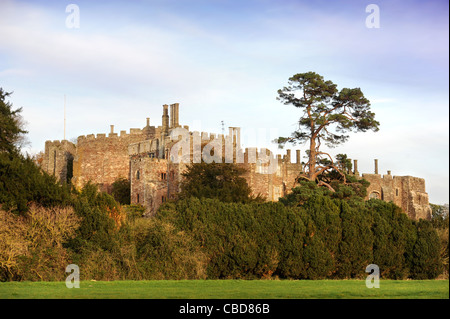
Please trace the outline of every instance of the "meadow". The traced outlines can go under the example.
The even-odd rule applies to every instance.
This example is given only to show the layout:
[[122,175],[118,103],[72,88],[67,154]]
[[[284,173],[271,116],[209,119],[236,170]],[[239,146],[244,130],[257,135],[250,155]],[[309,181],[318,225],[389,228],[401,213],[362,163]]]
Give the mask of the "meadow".
[[67,288],[65,282],[0,282],[0,299],[449,299],[449,280],[380,280],[380,288],[367,288],[364,280],[156,280],[144,281],[80,281],[80,288]]

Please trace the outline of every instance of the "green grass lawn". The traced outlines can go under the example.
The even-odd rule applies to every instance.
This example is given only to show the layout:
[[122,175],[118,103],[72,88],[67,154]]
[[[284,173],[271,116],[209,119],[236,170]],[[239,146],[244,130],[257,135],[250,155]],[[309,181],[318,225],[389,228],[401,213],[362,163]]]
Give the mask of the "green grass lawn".
[[166,281],[82,281],[79,288],[68,289],[64,282],[0,282],[0,299],[17,299],[21,298],[32,299],[112,299],[116,298],[149,299],[175,299],[179,298],[188,299],[300,299],[341,299],[362,298],[391,299],[395,298],[408,299],[420,299],[424,298],[439,299],[449,299],[449,280],[411,280],[407,281],[385,280],[380,280],[380,288],[367,288],[364,280],[275,280],[271,281],[257,280],[252,281],[240,280],[184,280],[178,281],[168,280]]

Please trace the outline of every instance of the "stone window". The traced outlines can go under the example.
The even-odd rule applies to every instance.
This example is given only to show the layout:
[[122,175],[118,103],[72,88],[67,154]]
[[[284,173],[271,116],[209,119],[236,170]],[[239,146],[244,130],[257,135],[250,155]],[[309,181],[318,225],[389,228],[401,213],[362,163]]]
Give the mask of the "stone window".
[[399,189],[397,187],[396,192],[396,196],[399,196]]
[[140,197],[138,193],[137,195],[137,203],[141,202],[140,201]]
[[136,179],[139,180],[140,178],[140,170],[137,170],[136,175]]
[[162,181],[166,180],[167,177],[165,172],[162,172],[161,175],[161,180],[164,180]]

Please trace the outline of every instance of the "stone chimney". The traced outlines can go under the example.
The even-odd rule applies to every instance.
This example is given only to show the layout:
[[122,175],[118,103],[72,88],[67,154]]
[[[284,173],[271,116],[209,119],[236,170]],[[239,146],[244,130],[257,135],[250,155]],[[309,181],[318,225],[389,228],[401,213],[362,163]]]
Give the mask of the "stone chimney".
[[170,128],[175,128],[179,126],[179,103],[175,103],[170,105]]
[[358,160],[354,160],[353,163],[354,161],[354,175],[355,175],[359,176],[358,165]]
[[378,174],[378,159],[376,159],[374,160],[375,168],[375,174]]
[[168,106],[169,105],[165,104],[164,104],[163,107],[162,124],[162,133],[168,134],[169,124]]

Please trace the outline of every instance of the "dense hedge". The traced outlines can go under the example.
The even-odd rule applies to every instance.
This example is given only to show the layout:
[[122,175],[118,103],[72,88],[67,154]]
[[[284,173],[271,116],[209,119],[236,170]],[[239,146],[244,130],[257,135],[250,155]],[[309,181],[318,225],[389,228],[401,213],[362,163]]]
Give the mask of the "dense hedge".
[[311,196],[301,207],[286,206],[281,203],[254,203],[248,204],[224,203],[214,199],[204,199],[190,198],[167,204],[161,208],[157,218],[162,221],[172,223],[177,229],[191,233],[194,239],[204,250],[209,259],[207,267],[207,277],[211,279],[222,278],[243,278],[248,279],[273,277],[299,279],[352,278],[366,278],[365,267],[370,264],[377,264],[380,268],[382,278],[400,279],[409,277],[416,279],[435,278],[441,271],[439,256],[439,239],[428,221],[411,221],[396,205],[378,200],[372,200],[365,202],[349,202],[319,194]]

